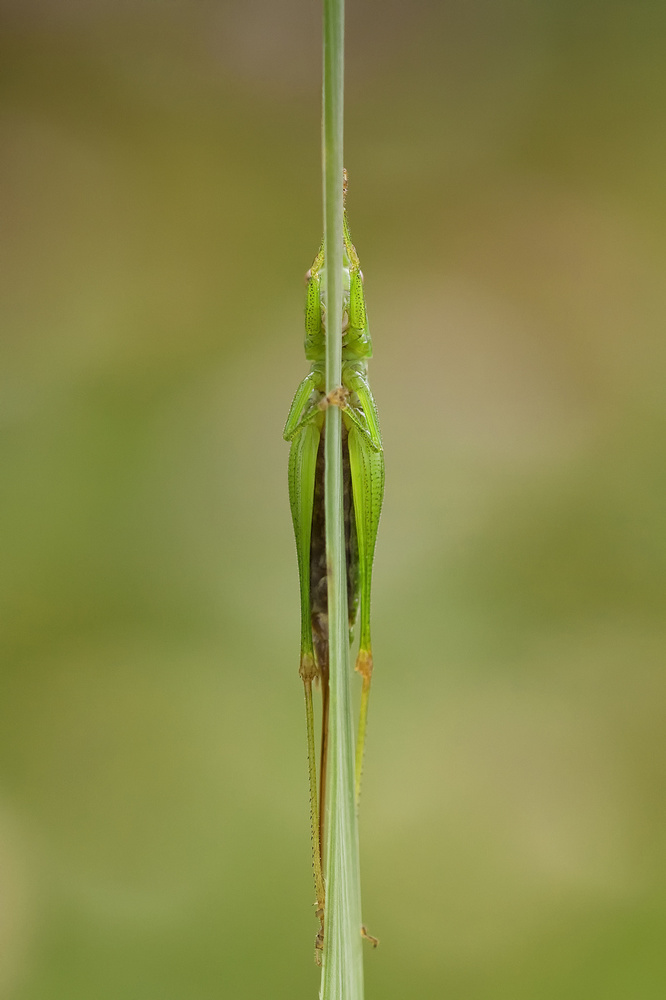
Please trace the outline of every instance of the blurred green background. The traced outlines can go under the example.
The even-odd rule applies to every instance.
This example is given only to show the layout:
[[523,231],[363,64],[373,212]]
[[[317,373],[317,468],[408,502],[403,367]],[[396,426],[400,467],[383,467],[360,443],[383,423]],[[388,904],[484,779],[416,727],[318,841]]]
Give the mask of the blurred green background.
[[[0,46],[2,173],[2,664],[0,687],[0,995],[7,1000],[198,1000],[317,996],[302,693],[297,671],[298,605],[282,428],[293,391],[303,375],[303,278],[320,240],[320,8],[304,0],[4,0]],[[352,232],[363,264],[375,352],[371,372],[385,439],[388,486],[377,555],[374,612],[375,673],[361,821],[364,915],[382,947],[366,956],[367,1000],[420,997],[460,1000],[656,1000],[666,995],[665,730],[666,566],[665,487],[666,7],[641,2],[359,2],[348,6],[346,159]]]

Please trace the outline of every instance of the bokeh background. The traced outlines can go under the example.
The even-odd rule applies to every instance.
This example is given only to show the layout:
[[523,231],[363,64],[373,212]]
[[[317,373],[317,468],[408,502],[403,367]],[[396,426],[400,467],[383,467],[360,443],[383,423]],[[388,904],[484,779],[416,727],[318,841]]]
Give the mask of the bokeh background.
[[[283,421],[303,373],[303,277],[320,242],[320,8],[306,0],[4,0],[0,43],[2,175],[2,663],[0,685],[0,996],[5,1000],[204,1000],[317,996],[302,697],[297,670],[297,579],[286,490]],[[364,915],[382,946],[365,957],[368,999],[655,1000],[666,995],[665,759],[666,539],[665,521],[666,7],[641,2],[356,0],[348,6],[346,159],[352,229],[364,268],[375,355],[371,371],[385,439],[388,486],[377,555],[374,612],[375,673],[361,821]]]

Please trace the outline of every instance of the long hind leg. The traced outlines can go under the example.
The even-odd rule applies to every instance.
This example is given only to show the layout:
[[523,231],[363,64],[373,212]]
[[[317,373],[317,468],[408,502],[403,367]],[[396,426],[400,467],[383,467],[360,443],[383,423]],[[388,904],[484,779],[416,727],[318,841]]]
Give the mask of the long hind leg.
[[323,945],[325,892],[323,875],[317,785],[312,685],[318,674],[313,645],[310,599],[310,547],[317,452],[321,434],[321,421],[313,418],[302,424],[293,436],[289,460],[289,494],[296,541],[299,571],[301,607],[301,647],[299,672],[304,684],[309,783],[312,860],[316,897],[316,911],[320,924],[316,942],[315,953],[318,963]]

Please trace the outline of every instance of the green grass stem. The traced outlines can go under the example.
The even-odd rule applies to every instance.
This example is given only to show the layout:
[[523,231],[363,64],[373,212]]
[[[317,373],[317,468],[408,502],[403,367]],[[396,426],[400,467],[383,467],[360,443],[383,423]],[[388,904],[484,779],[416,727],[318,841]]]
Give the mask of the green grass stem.
[[[342,485],[341,409],[333,404],[327,409],[325,436],[326,475],[325,482],[326,540],[328,575],[328,612],[330,675],[329,753],[326,816],[326,876],[327,886],[321,1000],[363,1000],[360,873],[354,786],[354,735],[351,698]],[[342,319],[344,27],[344,0],[323,0],[323,122],[322,139],[326,304],[326,387],[328,393],[341,384]]]

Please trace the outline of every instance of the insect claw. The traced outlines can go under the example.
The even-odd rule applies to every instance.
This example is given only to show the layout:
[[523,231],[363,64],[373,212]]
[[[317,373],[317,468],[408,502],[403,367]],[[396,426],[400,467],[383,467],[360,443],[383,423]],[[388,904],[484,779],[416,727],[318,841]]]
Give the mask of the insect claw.
[[361,937],[365,940],[369,941],[374,949],[380,944],[379,939],[375,937],[369,933],[364,924],[361,927]]

